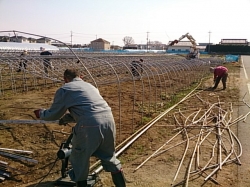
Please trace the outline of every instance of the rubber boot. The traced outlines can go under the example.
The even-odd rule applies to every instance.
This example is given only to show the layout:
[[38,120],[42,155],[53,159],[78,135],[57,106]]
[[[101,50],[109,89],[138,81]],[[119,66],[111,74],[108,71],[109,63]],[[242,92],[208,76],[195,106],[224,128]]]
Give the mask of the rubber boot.
[[124,176],[122,171],[120,171],[116,173],[111,173],[112,178],[113,182],[114,183],[116,187],[126,187],[125,180]]
[[221,82],[223,83],[223,90],[227,89],[226,88],[226,82],[225,81]]
[[80,181],[76,182],[76,186],[79,187],[87,187],[87,180],[82,180],[84,181]]
[[214,85],[212,89],[216,89],[221,79],[221,77],[217,77],[215,81],[214,80]]

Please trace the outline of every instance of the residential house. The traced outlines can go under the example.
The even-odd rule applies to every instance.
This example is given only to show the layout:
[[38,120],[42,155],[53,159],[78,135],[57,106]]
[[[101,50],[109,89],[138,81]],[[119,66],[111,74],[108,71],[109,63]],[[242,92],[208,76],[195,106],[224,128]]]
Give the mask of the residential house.
[[199,43],[199,46],[198,44],[197,48],[199,51],[200,52],[206,52],[206,47],[208,49],[207,52],[209,52],[209,49],[211,45],[215,45],[212,43]]
[[142,49],[140,48],[139,47],[137,44],[127,44],[122,48],[125,49]]
[[90,46],[90,48],[94,51],[110,50],[110,42],[107,41],[101,38],[91,41]]
[[0,42],[10,42],[10,37],[8,36],[0,36]]
[[121,47],[117,45],[111,45],[110,49],[113,50],[122,50],[122,47]]
[[36,43],[43,43],[51,45],[49,44],[51,44],[51,40],[45,37],[43,37],[38,39],[37,38]]
[[28,39],[29,43],[36,43],[36,39],[34,38],[29,37]]
[[24,43],[29,43],[28,38],[21,36],[13,36],[11,37],[10,38],[10,42]]

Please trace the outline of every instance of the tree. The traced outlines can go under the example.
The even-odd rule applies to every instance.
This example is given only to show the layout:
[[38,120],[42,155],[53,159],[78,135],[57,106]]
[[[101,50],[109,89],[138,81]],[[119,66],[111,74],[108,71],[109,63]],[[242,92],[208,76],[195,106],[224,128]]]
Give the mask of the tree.
[[124,45],[126,46],[132,44],[134,44],[134,39],[133,38],[129,36],[125,36],[123,39]]

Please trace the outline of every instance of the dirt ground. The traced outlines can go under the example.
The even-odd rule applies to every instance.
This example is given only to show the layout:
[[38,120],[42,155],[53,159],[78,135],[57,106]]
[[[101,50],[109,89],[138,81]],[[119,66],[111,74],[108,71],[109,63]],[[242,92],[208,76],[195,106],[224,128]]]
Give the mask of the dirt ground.
[[[73,124],[63,127],[56,124],[2,124],[0,127],[0,147],[4,148],[34,151],[31,155],[26,155],[38,161],[38,163],[34,163],[26,161],[13,159],[0,155],[0,160],[7,162],[10,167],[8,171],[12,172],[13,176],[0,184],[7,187],[20,186],[18,187],[53,186],[54,181],[60,178],[61,163],[59,161],[54,165],[56,158],[56,154],[61,143],[66,140]],[[190,115],[184,111],[192,111],[201,107],[198,97],[194,96],[187,99],[165,115],[123,153],[119,158],[122,163],[128,187],[137,186],[144,187],[162,187],[174,185],[179,186],[183,186],[183,181],[188,164],[184,162],[177,179],[173,183],[173,179],[185,148],[185,143],[180,146],[176,146],[165,153],[152,158],[136,171],[135,169],[176,133],[171,125],[175,125],[173,114],[178,111],[182,110],[185,115]],[[14,95],[10,94],[0,98],[1,111],[0,112],[0,119],[35,119],[33,110],[39,108],[48,108],[52,102],[54,94],[57,88],[52,88],[39,91]],[[231,102],[236,112],[237,110],[239,90],[239,71],[240,67],[238,64],[234,65],[229,64],[234,68],[229,77],[227,90],[221,90],[221,83],[216,91],[206,90],[206,88],[210,87],[212,82],[212,76],[201,83],[197,90],[199,97],[209,103],[215,103],[219,101],[226,104],[223,107],[229,108]],[[193,187],[200,186],[237,186],[237,161],[224,165],[223,168],[213,176],[213,180],[204,181],[205,176],[211,171],[204,172],[191,178],[188,185]],[[99,174],[100,180],[96,185],[106,187],[113,186],[109,173],[103,172]],[[187,150],[187,157],[191,156],[193,152]],[[183,139],[179,137],[174,142],[179,142]],[[237,112],[232,116],[237,118]],[[202,155],[201,160],[206,158]],[[236,131],[237,127],[232,130]],[[189,160],[185,157],[185,161]],[[206,105],[201,105],[206,108]]]

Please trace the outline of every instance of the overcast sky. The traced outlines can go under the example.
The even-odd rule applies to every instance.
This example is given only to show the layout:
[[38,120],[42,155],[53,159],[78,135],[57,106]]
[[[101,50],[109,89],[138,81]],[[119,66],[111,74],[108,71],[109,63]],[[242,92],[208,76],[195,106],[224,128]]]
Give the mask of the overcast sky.
[[[123,45],[123,37],[128,36],[133,38],[135,42],[145,44],[147,40],[154,41],[159,41],[163,43],[167,43],[171,40],[177,39],[188,32],[193,36],[197,43],[205,43],[209,42],[209,35],[211,43],[218,43],[223,39],[248,39],[250,42],[250,0],[0,0],[0,31],[15,30],[50,37],[61,41],[70,43],[72,38],[72,43],[87,44],[91,41],[97,38],[102,38],[115,45]],[[7,33],[0,33],[1,36]]]

